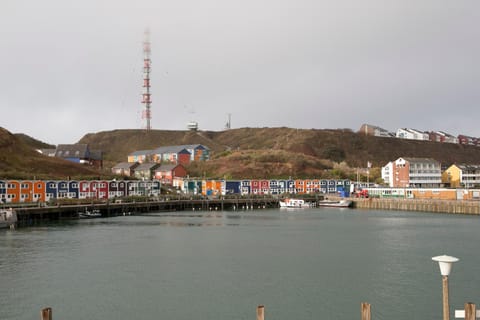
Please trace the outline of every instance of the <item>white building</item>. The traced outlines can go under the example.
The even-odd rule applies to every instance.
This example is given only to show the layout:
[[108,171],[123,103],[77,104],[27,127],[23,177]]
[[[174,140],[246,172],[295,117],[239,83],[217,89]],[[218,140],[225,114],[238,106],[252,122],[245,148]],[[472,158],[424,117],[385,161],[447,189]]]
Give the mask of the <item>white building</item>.
[[394,164],[393,162],[389,162],[388,164],[381,168],[381,176],[385,183],[387,183],[389,187],[393,187],[394,186],[393,173],[394,168]]
[[397,130],[396,135],[397,138],[415,140],[429,141],[429,134],[415,129],[407,128],[401,128]]
[[423,158],[410,158],[406,157],[404,158],[399,158],[393,162],[389,162],[386,166],[382,167],[382,177],[386,183],[388,183],[390,187],[397,188],[407,188],[411,187],[422,188],[436,188],[440,187],[442,181],[441,172],[441,166],[439,162],[433,159]]
[[459,139],[458,138],[447,133],[442,131],[438,131],[435,133],[441,136],[441,142],[450,143],[458,144],[459,143]]

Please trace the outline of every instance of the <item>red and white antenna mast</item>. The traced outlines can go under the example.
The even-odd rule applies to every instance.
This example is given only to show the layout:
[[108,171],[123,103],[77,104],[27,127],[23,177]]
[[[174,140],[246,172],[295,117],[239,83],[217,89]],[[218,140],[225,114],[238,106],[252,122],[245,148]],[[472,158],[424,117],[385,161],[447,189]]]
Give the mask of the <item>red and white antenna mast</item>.
[[143,78],[143,84],[142,103],[146,106],[142,113],[142,120],[145,124],[145,128],[148,132],[151,128],[151,104],[150,81],[150,77],[151,61],[150,56],[151,52],[150,39],[150,33],[149,29],[145,29],[145,36],[143,44],[144,59]]

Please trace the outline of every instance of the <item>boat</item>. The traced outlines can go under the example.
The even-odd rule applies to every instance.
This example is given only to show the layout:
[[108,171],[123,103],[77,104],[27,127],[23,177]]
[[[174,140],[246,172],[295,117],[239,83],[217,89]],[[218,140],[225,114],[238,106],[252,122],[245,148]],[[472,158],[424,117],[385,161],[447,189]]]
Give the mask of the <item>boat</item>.
[[15,211],[11,208],[9,209],[0,209],[0,228],[8,227],[12,229],[13,228],[14,228],[17,221],[17,215]]
[[102,217],[102,215],[99,209],[94,209],[90,210],[86,209],[85,212],[80,212],[79,214],[79,218],[83,219],[98,218]]
[[303,208],[310,207],[310,205],[302,199],[299,199],[289,198],[287,199],[282,200],[284,201],[279,201],[280,207],[281,208]]
[[343,199],[341,200],[323,200],[318,202],[318,206],[321,207],[334,207],[347,208],[352,206],[353,202],[350,200]]

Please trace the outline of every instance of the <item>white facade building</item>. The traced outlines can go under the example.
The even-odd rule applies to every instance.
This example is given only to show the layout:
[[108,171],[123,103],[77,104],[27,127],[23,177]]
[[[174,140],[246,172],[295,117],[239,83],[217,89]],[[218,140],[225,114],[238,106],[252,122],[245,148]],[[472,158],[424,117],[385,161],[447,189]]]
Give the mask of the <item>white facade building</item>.
[[397,130],[396,135],[397,138],[415,140],[429,141],[429,134],[418,130],[407,128],[401,128]]
[[394,168],[394,164],[393,162],[389,162],[388,164],[381,168],[381,176],[385,183],[387,183],[389,187],[393,187],[394,186],[393,173]]

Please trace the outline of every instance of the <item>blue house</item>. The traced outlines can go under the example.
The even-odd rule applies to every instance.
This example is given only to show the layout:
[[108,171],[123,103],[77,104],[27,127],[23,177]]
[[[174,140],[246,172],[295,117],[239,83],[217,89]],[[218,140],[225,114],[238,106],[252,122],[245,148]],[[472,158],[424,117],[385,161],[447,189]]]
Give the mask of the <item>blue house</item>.
[[238,181],[227,180],[225,183],[225,194],[240,194],[241,192],[241,183],[242,182]]
[[79,183],[76,181],[69,181],[68,184],[68,189],[69,197],[72,198],[78,199],[79,197]]
[[45,185],[45,200],[47,201],[51,199],[55,199],[58,198],[58,191],[57,182],[55,181],[47,181]]
[[69,198],[69,191],[68,182],[66,181],[57,181],[57,186],[58,198]]

